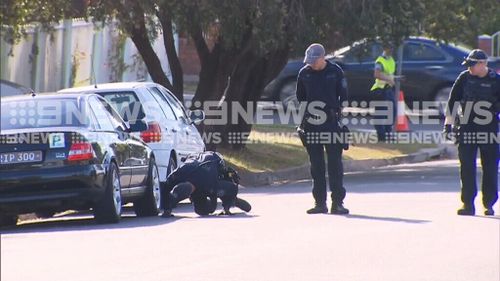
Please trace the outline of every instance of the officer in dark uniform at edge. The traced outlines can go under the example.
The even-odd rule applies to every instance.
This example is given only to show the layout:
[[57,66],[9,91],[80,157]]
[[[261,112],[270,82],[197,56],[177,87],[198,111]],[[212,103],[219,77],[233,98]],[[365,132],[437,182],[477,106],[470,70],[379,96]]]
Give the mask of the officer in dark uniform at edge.
[[[470,52],[463,62],[468,69],[460,74],[453,85],[448,102],[444,132],[448,137],[452,131],[452,125],[455,121],[452,115],[455,106],[460,105],[463,114],[468,112],[467,107],[471,108],[469,117],[459,122],[457,141],[460,166],[461,190],[461,199],[464,205],[457,211],[457,215],[475,215],[474,200],[477,194],[476,173],[476,156],[479,148],[483,172],[482,183],[482,202],[485,209],[484,214],[490,216],[494,215],[493,206],[498,198],[498,173],[499,151],[498,135],[499,131],[498,123],[499,119],[500,95],[500,76],[487,66],[487,56],[484,51],[477,49]],[[480,125],[480,120],[487,121],[486,115],[490,116],[490,121]],[[484,104],[481,111],[474,108],[480,104]],[[478,136],[486,134],[488,136],[486,141]]]
[[[304,117],[306,122],[303,122],[307,138],[313,140],[304,144],[310,159],[311,166],[310,170],[313,181],[312,193],[315,201],[315,206],[307,211],[308,214],[328,213],[326,202],[327,196],[325,170],[324,150],[326,149],[328,166],[329,185],[331,192],[332,205],[330,210],[332,214],[348,214],[349,210],[344,207],[343,203],[346,193],[343,183],[342,142],[331,142],[325,143],[314,141],[314,136],[321,132],[334,133],[339,133],[340,129],[338,121],[342,103],[347,100],[347,84],[342,70],[338,65],[325,60],[325,51],[323,45],[315,43],[307,48],[304,61],[306,65],[298,73],[296,95],[298,100],[304,107],[304,101],[307,108]],[[308,105],[313,102],[320,102],[323,106],[321,110],[327,116],[325,122],[314,122],[313,114],[308,113],[310,109]]]

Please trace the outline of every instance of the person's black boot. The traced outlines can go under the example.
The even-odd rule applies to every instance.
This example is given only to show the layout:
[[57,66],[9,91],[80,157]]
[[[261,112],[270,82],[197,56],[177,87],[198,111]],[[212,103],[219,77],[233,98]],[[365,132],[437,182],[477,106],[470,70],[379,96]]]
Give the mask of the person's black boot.
[[237,197],[235,201],[235,207],[236,207],[244,211],[245,212],[249,212],[251,210],[251,206],[250,203],[243,199]]
[[163,213],[161,215],[162,218],[169,218],[175,216],[172,213],[172,209],[168,208],[166,209],[164,209]]
[[167,194],[166,205],[162,214],[161,217],[166,218],[173,217],[172,210],[177,204],[177,202],[174,196],[170,193]]
[[484,215],[489,216],[494,216],[494,211],[492,207],[487,207],[484,212]]
[[342,215],[349,214],[349,210],[348,209],[344,207],[342,203],[332,203],[332,207],[330,211],[332,213],[330,214],[335,214]]
[[475,214],[475,209],[473,205],[464,204],[461,208],[457,210],[457,214],[459,215],[466,216],[474,216]]
[[328,209],[325,203],[321,204],[316,203],[314,207],[308,210],[307,209],[307,214],[317,214],[328,213]]

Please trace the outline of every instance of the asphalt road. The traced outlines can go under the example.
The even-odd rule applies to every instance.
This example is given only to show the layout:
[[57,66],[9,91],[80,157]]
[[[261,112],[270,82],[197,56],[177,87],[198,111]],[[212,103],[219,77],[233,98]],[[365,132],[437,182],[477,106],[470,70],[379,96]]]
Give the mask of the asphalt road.
[[321,215],[307,215],[304,211],[312,205],[309,181],[277,186],[242,189],[241,196],[252,203],[253,209],[249,214],[239,213],[232,217],[199,217],[193,213],[191,205],[183,204],[176,212],[176,218],[164,219],[159,217],[142,219],[127,214],[117,225],[95,225],[89,215],[82,214],[35,222],[1,230],[1,280],[43,281],[72,280],[163,280],[188,281],[233,280],[239,281],[286,280],[365,281],[369,280],[398,281],[498,281],[500,277],[500,215],[499,204],[494,205],[498,216],[483,217],[479,197],[476,202],[479,215],[472,217],[461,217],[454,214],[459,205],[457,160],[440,161],[381,168],[373,171],[346,175],[346,187],[349,192],[345,202],[352,214],[347,216]]

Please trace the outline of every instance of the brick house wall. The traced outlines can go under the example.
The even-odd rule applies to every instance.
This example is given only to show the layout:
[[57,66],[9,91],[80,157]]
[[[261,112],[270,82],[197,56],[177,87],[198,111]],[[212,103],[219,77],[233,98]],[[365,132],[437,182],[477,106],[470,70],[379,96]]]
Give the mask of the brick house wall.
[[184,75],[198,75],[201,68],[200,60],[199,60],[197,52],[191,37],[183,35],[179,35],[179,58],[181,65],[183,69]]

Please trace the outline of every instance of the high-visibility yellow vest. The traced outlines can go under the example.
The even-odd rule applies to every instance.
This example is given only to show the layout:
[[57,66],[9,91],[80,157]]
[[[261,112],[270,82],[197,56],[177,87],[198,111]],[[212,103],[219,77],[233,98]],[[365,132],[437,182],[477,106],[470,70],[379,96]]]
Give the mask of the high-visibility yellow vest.
[[[394,60],[392,56],[387,57],[387,58],[383,56],[379,56],[376,60],[375,63],[379,63],[382,65],[383,69],[382,68],[382,73],[388,76],[393,77],[395,72],[396,65]],[[371,89],[372,90],[385,88],[387,82],[379,79],[376,79],[374,84]]]

